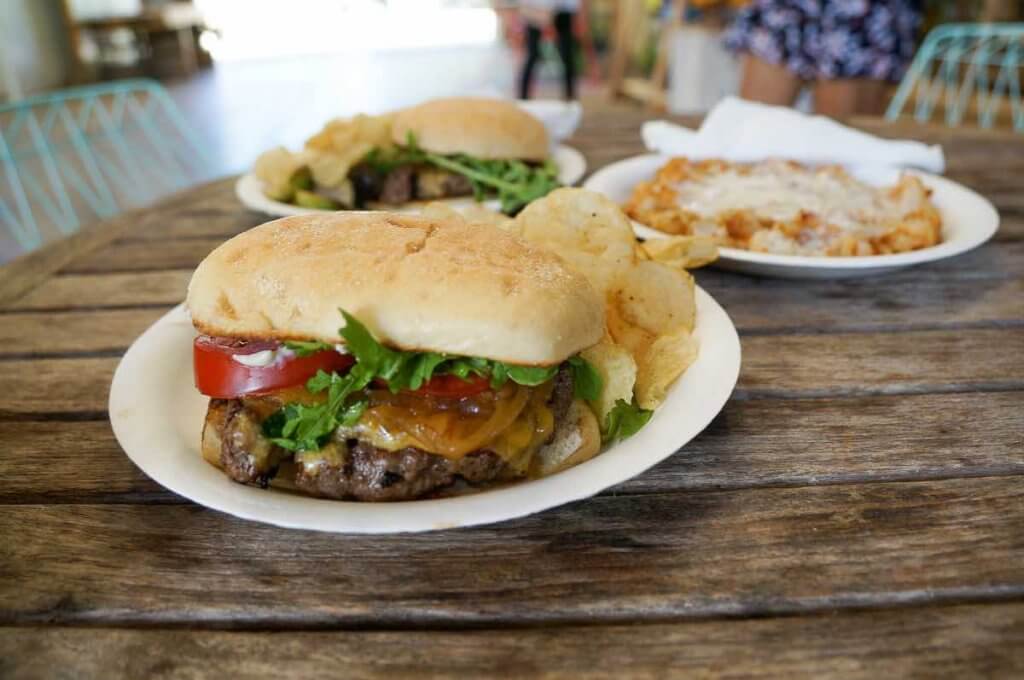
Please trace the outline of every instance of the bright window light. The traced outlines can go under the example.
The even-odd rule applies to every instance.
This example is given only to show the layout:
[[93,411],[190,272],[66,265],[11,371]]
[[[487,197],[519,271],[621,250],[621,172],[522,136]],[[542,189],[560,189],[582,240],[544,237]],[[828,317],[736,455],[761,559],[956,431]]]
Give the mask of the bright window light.
[[417,48],[495,45],[499,35],[498,17],[492,9],[479,6],[454,6],[435,0],[393,0],[385,4],[371,0],[295,0],[285,3],[275,0],[194,0],[209,25],[218,30],[220,36],[212,35],[204,41],[216,61],[227,61]]

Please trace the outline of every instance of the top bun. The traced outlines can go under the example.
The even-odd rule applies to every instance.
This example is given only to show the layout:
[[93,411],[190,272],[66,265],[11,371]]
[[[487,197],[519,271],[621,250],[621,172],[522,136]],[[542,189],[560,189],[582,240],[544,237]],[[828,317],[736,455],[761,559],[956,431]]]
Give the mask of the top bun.
[[195,327],[205,334],[252,339],[308,339],[338,343],[338,330],[344,323],[339,307],[364,323],[379,341],[392,347],[479,357],[523,365],[553,365],[598,342],[604,334],[603,300],[582,275],[568,268],[554,255],[494,227],[469,224],[460,219],[439,220],[381,212],[345,212],[303,215],[274,220],[238,235],[216,248],[196,269],[189,286],[187,302]]
[[484,159],[515,159],[541,161],[549,156],[549,142],[546,130],[542,122],[513,103],[504,100],[483,98],[448,98],[432,100],[396,113],[393,121],[392,136],[395,143],[405,145],[409,131],[414,135],[418,145],[425,150],[440,154],[463,153]]

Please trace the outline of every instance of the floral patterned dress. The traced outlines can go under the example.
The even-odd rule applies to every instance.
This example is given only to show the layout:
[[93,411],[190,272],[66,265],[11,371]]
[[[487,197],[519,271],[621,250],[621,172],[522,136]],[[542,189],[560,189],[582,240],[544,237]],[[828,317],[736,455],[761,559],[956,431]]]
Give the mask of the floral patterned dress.
[[896,82],[901,78],[914,54],[921,17],[919,2],[915,0],[756,0],[739,11],[726,33],[725,42],[731,50],[749,53],[768,63],[784,66],[803,80],[863,78]]

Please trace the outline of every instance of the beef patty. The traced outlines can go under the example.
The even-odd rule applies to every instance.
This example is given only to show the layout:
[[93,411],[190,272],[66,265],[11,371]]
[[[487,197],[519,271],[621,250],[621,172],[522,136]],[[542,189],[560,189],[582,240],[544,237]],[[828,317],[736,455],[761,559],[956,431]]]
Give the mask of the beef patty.
[[[365,441],[350,440],[346,442],[329,442],[321,451],[296,454],[295,486],[308,494],[329,498],[368,501],[392,501],[413,499],[450,485],[459,479],[478,484],[510,477],[511,473],[505,461],[492,451],[482,449],[455,460],[411,447],[393,451],[378,448]],[[294,454],[273,444],[262,435],[260,424],[262,419],[256,409],[244,399],[212,400],[207,417],[207,428],[215,429],[220,438],[220,463],[227,474],[237,482],[265,484],[275,475],[280,464]],[[564,418],[573,399],[572,373],[563,367],[556,375],[549,403],[556,424]]]

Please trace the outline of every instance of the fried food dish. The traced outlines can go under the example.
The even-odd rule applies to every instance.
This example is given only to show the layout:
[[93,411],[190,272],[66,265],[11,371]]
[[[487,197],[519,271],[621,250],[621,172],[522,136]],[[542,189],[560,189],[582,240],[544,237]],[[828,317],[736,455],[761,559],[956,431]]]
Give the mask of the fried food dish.
[[629,217],[650,227],[669,234],[710,236],[721,246],[766,253],[807,256],[866,256],[899,253],[933,246],[941,241],[941,216],[930,199],[930,192],[918,177],[905,172],[892,187],[872,187],[856,179],[839,166],[807,167],[791,161],[769,160],[751,164],[740,164],[715,159],[698,161],[676,157],[660,168],[652,181],[639,183],[624,208]]
[[304,150],[295,153],[280,147],[265,152],[255,161],[254,172],[268,198],[311,209],[332,210],[408,208],[418,202],[452,198],[497,199],[504,213],[514,214],[529,202],[559,187],[558,169],[550,155],[550,141],[542,122],[509,101],[481,98],[450,98],[431,101],[384,115],[362,115],[331,121],[319,132],[306,141]]

